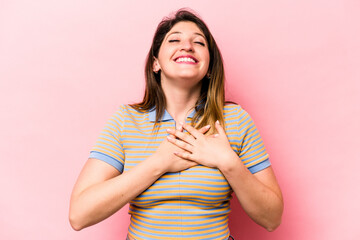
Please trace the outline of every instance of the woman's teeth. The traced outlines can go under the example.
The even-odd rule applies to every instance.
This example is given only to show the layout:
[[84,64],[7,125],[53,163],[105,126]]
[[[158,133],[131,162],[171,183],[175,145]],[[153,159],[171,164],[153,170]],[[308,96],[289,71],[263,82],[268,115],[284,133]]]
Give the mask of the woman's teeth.
[[175,61],[178,62],[190,62],[195,63],[195,60],[191,58],[183,57],[185,58],[179,58]]

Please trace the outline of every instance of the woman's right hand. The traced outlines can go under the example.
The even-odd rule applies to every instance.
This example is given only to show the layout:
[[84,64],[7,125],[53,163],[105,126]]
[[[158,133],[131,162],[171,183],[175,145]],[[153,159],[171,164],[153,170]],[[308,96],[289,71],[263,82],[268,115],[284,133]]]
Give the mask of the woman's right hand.
[[[163,173],[170,172],[179,172],[181,171],[189,168],[198,165],[197,163],[192,161],[183,159],[179,157],[174,154],[175,152],[180,153],[186,151],[171,143],[166,139],[164,139],[164,140],[160,145],[156,151],[150,158],[150,160],[157,164]],[[207,125],[198,130],[204,134],[209,130],[210,126],[211,125]],[[173,137],[169,135],[168,137]]]

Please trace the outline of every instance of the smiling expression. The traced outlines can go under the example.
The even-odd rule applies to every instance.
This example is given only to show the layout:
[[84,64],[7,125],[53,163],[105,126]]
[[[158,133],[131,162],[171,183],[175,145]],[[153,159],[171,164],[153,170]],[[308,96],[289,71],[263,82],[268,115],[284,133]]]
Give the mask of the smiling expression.
[[210,58],[208,48],[208,44],[204,35],[194,22],[185,21],[175,24],[173,27],[166,35],[162,43],[159,51],[158,58],[155,58],[153,69],[155,73],[161,70],[161,82],[169,80],[171,81],[186,80],[181,82],[188,85],[192,85],[196,84],[202,80],[206,74],[208,70]]

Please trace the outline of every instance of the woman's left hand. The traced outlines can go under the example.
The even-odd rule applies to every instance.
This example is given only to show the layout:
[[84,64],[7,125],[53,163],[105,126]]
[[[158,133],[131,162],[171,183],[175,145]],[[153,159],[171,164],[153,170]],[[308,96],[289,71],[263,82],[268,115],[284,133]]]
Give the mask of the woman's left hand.
[[[234,159],[238,159],[237,155],[232,149],[229,142],[224,129],[222,127],[218,121],[214,124],[218,134],[207,136],[202,133],[186,123],[181,126],[190,133],[188,134],[178,130],[168,129],[168,133],[178,138],[179,139],[168,137],[168,141],[185,150],[186,152],[181,153],[177,152],[173,153],[180,157],[189,160],[197,162],[199,164],[206,166],[220,169],[220,164],[222,165],[226,164]],[[210,128],[210,124],[206,127]]]

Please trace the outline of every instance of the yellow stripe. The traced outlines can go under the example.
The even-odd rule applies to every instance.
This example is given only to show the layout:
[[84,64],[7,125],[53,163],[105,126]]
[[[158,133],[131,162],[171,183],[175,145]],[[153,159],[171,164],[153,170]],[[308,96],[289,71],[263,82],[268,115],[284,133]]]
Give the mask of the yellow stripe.
[[[191,180],[181,179],[181,182],[184,183],[196,183],[203,184],[220,185],[228,185],[228,183],[224,181],[225,182],[216,182],[201,180]],[[165,180],[161,179],[165,176],[163,176],[155,182],[155,184],[166,183],[172,183],[179,184],[179,181],[178,176],[172,176],[173,177],[177,179],[171,180]],[[172,177],[170,176],[166,176],[167,178]]]
[[[219,223],[214,223],[203,226],[185,226],[183,225],[179,227],[178,226],[172,226],[175,225],[179,225],[177,224],[171,224],[171,223],[172,222],[164,221],[159,224],[166,225],[170,225],[171,229],[176,230],[200,230],[203,228],[218,227],[219,229],[220,225],[222,228],[225,224],[226,226],[227,221],[217,222]],[[132,222],[136,223],[141,226],[152,228],[157,228],[160,226],[156,226],[142,222],[139,221],[133,218],[132,217]],[[197,225],[192,222],[191,221],[191,225]],[[161,228],[167,228],[162,226]],[[204,231],[208,231],[210,230],[206,230]],[[216,220],[213,221],[217,221],[217,218]],[[167,231],[166,233],[168,233]]]
[[123,152],[119,149],[119,152],[113,150],[109,148],[102,146],[95,147],[97,146],[93,147],[92,151],[96,151],[102,153],[106,154],[104,155],[109,155],[116,159],[120,161],[123,161],[124,156]]
[[[118,154],[120,153],[116,153],[112,151],[110,149],[105,151],[107,155],[108,155],[114,158],[123,164],[124,164],[124,161],[121,159],[120,159]],[[95,147],[91,150],[93,151],[104,152],[104,148]]]
[[269,155],[265,152],[259,156],[256,156],[256,158],[254,157],[245,161],[242,162],[245,164],[247,164],[255,160],[256,159],[260,158],[261,159],[265,160],[267,155]]
[[[239,130],[241,129],[243,130],[239,131],[239,135],[240,136],[242,136],[242,133],[246,132],[253,128],[254,127],[256,126],[252,123],[251,124],[251,119],[249,118],[248,120],[241,123],[238,127]],[[248,125],[246,128],[245,125]]]
[[[201,196],[202,199],[206,200],[216,200],[221,201],[226,199],[227,197],[228,196],[221,197],[217,197]],[[152,199],[150,200],[154,201],[154,197],[148,197],[144,194],[145,195],[139,195],[141,196],[137,197],[137,200],[147,200]],[[190,196],[183,196],[182,198],[190,199],[194,199],[198,201],[196,202],[203,202],[200,199],[193,197],[190,198]],[[169,198],[169,196],[157,196],[157,198],[158,200],[165,199]],[[204,202],[206,202],[205,200]]]
[[[153,143],[147,141],[153,141],[158,140],[160,143],[162,139],[162,137],[153,136],[128,136],[134,139],[128,140],[130,139],[123,139],[122,142],[124,146],[127,143],[140,143],[144,144],[144,145],[148,143]],[[163,137],[165,139],[166,136]],[[124,135],[126,135],[125,133]]]
[[[205,194],[204,193],[200,191],[191,190],[179,189],[181,190],[178,189],[174,190],[169,190],[165,191],[165,194],[166,193],[170,193],[168,194],[175,193],[182,193],[182,194],[186,193],[203,194]],[[146,191],[140,196],[141,200],[143,196],[157,194],[163,194],[164,192],[164,191]],[[212,195],[223,195],[226,193],[220,192],[222,193],[212,192],[207,194]]]
[[[227,190],[231,187],[209,187],[193,185],[189,186],[188,185],[184,186],[181,185],[180,187],[182,188],[184,187],[188,187],[201,189],[208,190]],[[165,189],[173,187],[179,187],[179,185],[177,185],[173,184],[175,185],[158,186],[152,186],[151,189]]]
[[[248,149],[241,151],[241,156],[244,156],[245,154],[246,158],[253,156],[254,155],[255,155],[261,151],[265,150],[264,146],[262,144],[260,145],[255,148]],[[251,153],[247,151],[250,151],[251,149]]]
[[[184,201],[181,201],[182,206],[189,210],[192,209],[197,210],[201,209],[205,211],[217,208],[221,205],[222,205],[222,210],[228,206],[230,205],[228,201],[226,204],[217,204],[206,206],[203,205],[199,206],[185,205]],[[156,203],[151,204],[153,205],[149,205],[138,207],[138,205],[134,206],[135,205],[130,206],[131,209],[150,209],[156,207],[160,207],[166,209],[173,209],[177,207],[175,206],[164,205],[164,202],[160,203],[162,204]],[[180,201],[176,202],[173,203],[175,204],[180,204]]]
[[[202,166],[198,166],[196,167],[190,168],[183,171],[184,173],[186,170],[186,173],[206,173],[213,174],[222,175],[220,171],[216,169],[209,170],[209,167]],[[200,168],[205,168],[202,170],[198,168]]]
[[[206,177],[208,179],[215,179],[224,180],[225,178],[221,176],[201,176],[196,178],[202,178]],[[194,175],[181,175],[182,178],[194,178]]]
[[243,141],[241,150],[244,151],[248,150],[251,146],[251,148],[255,147],[253,146],[260,142],[262,142],[262,140],[260,136],[255,142],[255,139],[252,139],[250,135],[249,138],[246,139],[246,142],[245,140]]
[[[176,206],[173,206],[174,211],[173,212],[157,210],[156,209],[142,208],[137,209],[138,212],[137,213],[145,214],[146,213],[150,213],[169,214],[183,214],[184,216],[189,215],[199,214],[198,215],[203,214],[205,213],[210,215],[208,216],[213,216],[213,217],[221,215],[223,215],[222,210],[223,212],[223,209],[219,209],[203,210],[201,211],[197,210],[181,212],[185,209],[187,210],[191,210],[191,208],[187,208],[186,206],[181,206],[181,210],[180,208],[176,208]],[[202,219],[204,217],[201,215]]]
[[[227,215],[216,217],[217,218],[205,219],[204,221],[204,218],[197,221],[191,221],[192,224],[204,224],[209,223],[215,221],[227,222],[228,220],[228,215],[226,214]],[[140,219],[149,223],[160,224],[166,224],[169,222],[163,219],[153,220],[146,217],[141,216],[134,213],[135,216]]]
[[267,153],[265,156],[258,160],[253,162],[253,163],[245,165],[248,167],[250,167],[256,165],[256,164],[261,162],[267,159],[268,157]]
[[[183,197],[182,200],[184,201],[186,200],[194,202],[203,204],[204,205],[210,205],[210,206],[215,204],[216,203],[206,201],[206,199],[213,200],[217,200],[221,202],[223,202],[231,199],[229,198],[230,199],[222,198],[224,199],[218,198],[213,199],[207,198],[202,199],[191,197],[193,198],[187,197]],[[151,200],[145,201],[147,199],[141,199],[142,201],[138,203],[140,204],[138,205],[149,203],[154,203],[154,199],[153,199],[149,197],[146,198]],[[138,198],[136,200],[132,200],[131,203],[136,204],[137,204]],[[165,201],[168,199],[164,198],[166,199],[162,198],[164,199],[157,199],[160,201]],[[157,201],[156,199],[155,201]]]
[[[201,207],[208,206],[213,207],[217,207],[225,203],[224,206],[229,206],[228,202],[232,199],[232,198],[231,194],[228,199],[224,199],[218,202],[210,202],[201,200],[197,198],[182,198],[181,201],[185,203],[187,203],[188,202],[193,204],[196,203],[200,205],[199,203],[201,203]],[[154,205],[158,205],[159,203],[160,202],[155,200],[151,199],[153,200],[138,202],[140,201],[134,200],[133,200],[129,203],[133,204],[134,208],[136,208],[134,205],[143,207],[143,205],[148,205],[146,206]],[[171,199],[170,201],[167,199],[163,199],[162,198],[161,203],[166,203],[173,202]]]
[[139,150],[140,149],[141,151],[140,152],[143,153],[153,153],[156,151],[154,150],[150,150],[139,148],[139,149],[129,150],[128,148],[126,151],[126,153],[139,153]]
[[[159,231],[147,229],[143,227],[139,226],[135,226],[140,230],[142,230],[146,232],[157,234],[166,235],[168,234],[175,235],[179,234],[179,232],[172,231],[168,231],[164,232],[165,231]],[[197,234],[205,234],[211,232],[217,231],[225,228],[227,231],[227,225],[223,226],[208,230],[200,230],[195,233]],[[181,235],[190,236],[195,234],[192,232],[181,232]],[[204,236],[204,238],[212,237],[212,235],[208,235],[210,236]],[[142,235],[144,233],[138,233]],[[202,236],[198,236],[197,238],[201,237]],[[218,234],[213,234],[216,235],[218,236]]]
[[[117,139],[114,139],[113,136],[105,134],[103,134],[103,135],[99,137],[97,143],[107,143],[109,142],[114,144],[115,145],[112,147],[116,148],[116,144],[117,146],[118,144],[121,148],[121,144],[119,145],[119,140],[118,142]],[[110,138],[105,138],[105,136],[107,136]],[[113,139],[117,141],[115,141],[111,140]]]
[[[143,237],[150,238],[154,238],[154,236],[149,234],[142,233],[134,229],[132,225],[130,223],[129,229],[139,235]],[[155,238],[160,239],[166,239],[164,240],[168,239],[167,240],[170,238],[166,237],[160,237],[158,236]],[[180,235],[175,237],[173,235],[172,239],[176,238],[174,239],[181,239],[181,236]],[[137,237],[138,236],[133,236],[130,232],[130,234],[135,240]],[[148,231],[147,229],[146,231]]]
[[[238,130],[238,124],[237,126],[235,122],[235,125],[232,127],[226,127],[226,132],[230,132],[230,130]],[[238,134],[233,132],[232,132],[231,134]]]
[[[254,137],[258,136],[260,137],[259,133],[255,126],[254,126],[250,129],[248,129],[248,132],[253,131],[252,133],[245,136],[244,135],[243,143],[248,143],[248,141],[252,139]],[[252,128],[256,129],[255,130],[254,132]]]
[[[226,117],[226,121],[230,121],[237,120],[242,116],[245,114],[243,114],[239,116],[234,114],[235,115],[229,116]],[[236,122],[230,122],[232,123],[227,123],[230,124],[236,124]]]
[[[123,152],[123,148],[122,150],[121,145],[116,145],[118,144],[113,145],[109,143],[114,143],[113,141],[109,141],[106,139],[103,140],[105,141],[98,141],[99,145],[101,144],[102,145],[108,146],[109,148],[113,148],[118,150],[119,152]],[[102,139],[104,138],[99,138],[99,140]],[[120,148],[118,147],[116,146],[120,146]],[[101,147],[103,146],[98,146]]]
[[[108,122],[106,127],[111,129],[112,131],[110,132],[115,133],[121,133],[121,131],[118,127],[118,125],[116,125],[112,122],[110,121]],[[108,131],[110,130],[104,129],[104,131]]]
[[[178,216],[168,215],[170,216],[151,216],[151,218],[156,219],[163,220],[167,219],[168,220],[173,219],[177,219],[180,217]],[[189,220],[194,219],[194,220],[198,219],[204,219],[204,216],[193,216],[189,217],[191,216],[186,216],[182,215],[181,218],[184,219],[191,219]],[[137,212],[136,213],[131,211],[130,209],[129,213],[132,214],[136,215],[137,216],[150,217],[146,214],[145,214]]]

